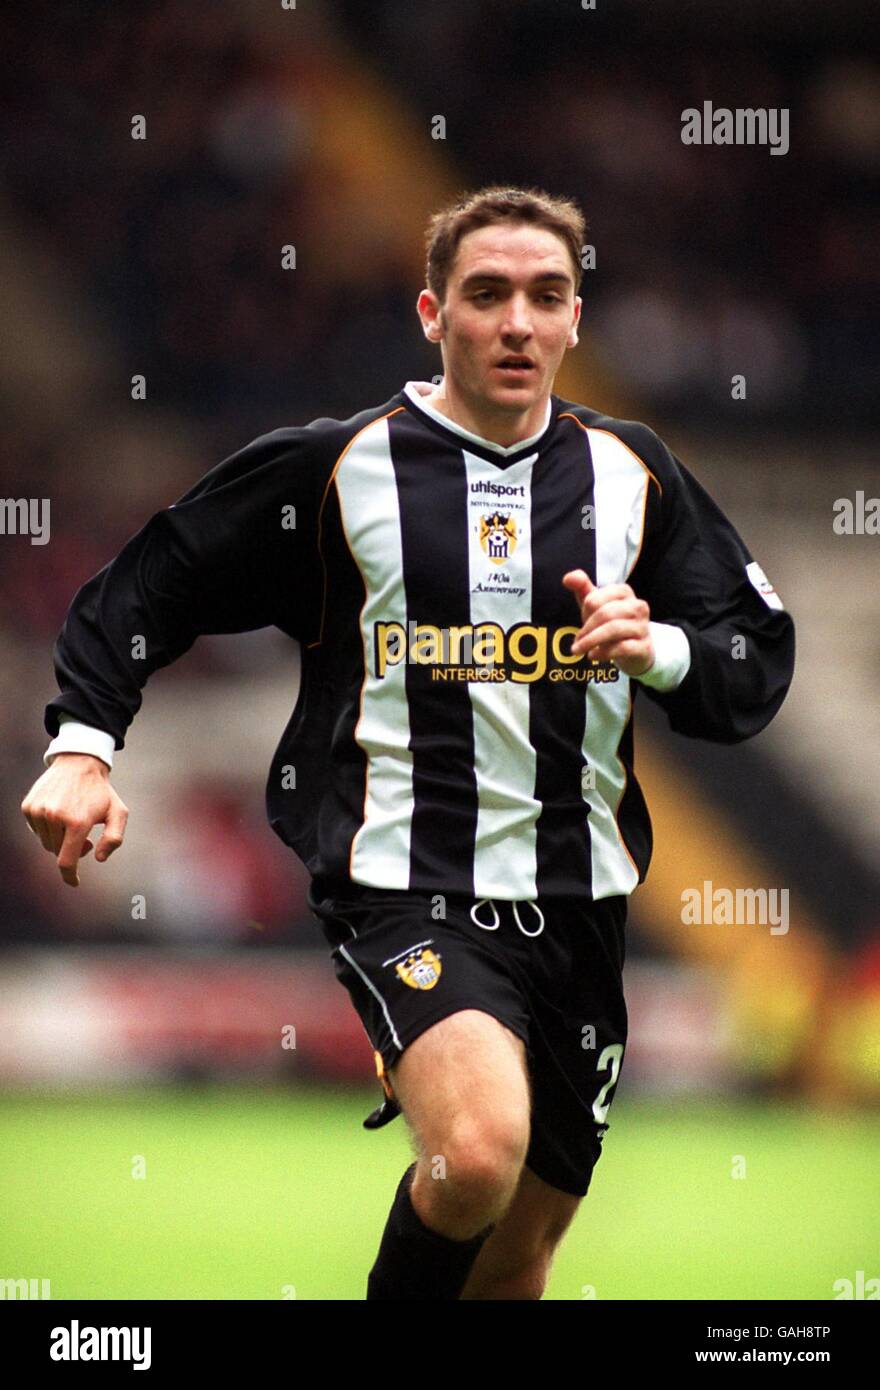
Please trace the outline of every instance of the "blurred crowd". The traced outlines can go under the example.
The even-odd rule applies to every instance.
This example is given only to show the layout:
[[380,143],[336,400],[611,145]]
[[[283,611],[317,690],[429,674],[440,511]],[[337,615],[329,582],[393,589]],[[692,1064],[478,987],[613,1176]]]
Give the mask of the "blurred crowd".
[[[641,400],[680,419],[738,426],[746,414],[784,424],[877,423],[877,381],[880,370],[880,266],[874,251],[880,237],[880,63],[863,38],[871,7],[828,7],[805,0],[789,24],[770,7],[622,3],[590,9],[535,0],[511,6],[504,0],[411,7],[402,23],[400,0],[382,0],[369,8],[344,0],[344,8],[361,41],[383,51],[413,107],[427,124],[433,112],[446,115],[448,142],[466,161],[469,184],[502,181],[533,183],[576,196],[588,216],[597,269],[586,274],[584,320],[608,363]],[[771,155],[768,147],[684,145],[681,114],[706,102],[729,109],[788,108],[791,145],[786,155]],[[748,410],[731,396],[731,376],[746,374]]]
[[[5,16],[6,50],[23,58],[10,69],[2,100],[9,137],[0,156],[6,205],[64,310],[67,285],[94,310],[102,345],[109,340],[117,379],[74,394],[73,409],[38,412],[13,402],[0,469],[2,495],[50,498],[50,543],[35,547],[26,536],[5,536],[0,547],[0,636],[4,652],[0,722],[10,789],[2,810],[0,939],[33,941],[61,934],[136,940],[175,935],[183,939],[302,940],[305,878],[291,855],[270,833],[263,809],[264,768],[233,772],[225,782],[180,774],[168,788],[163,847],[134,879],[148,889],[149,911],[142,920],[114,907],[94,867],[86,864],[77,894],[62,889],[49,857],[33,852],[17,803],[41,768],[43,705],[55,694],[50,651],[72,596],[154,512],[183,493],[203,472],[259,433],[326,414],[348,414],[399,389],[421,351],[412,324],[413,285],[391,241],[358,238],[356,228],[339,225],[340,208],[315,130],[323,101],[333,102],[334,64],[319,25],[298,25],[295,42],[278,49],[278,34],[233,5],[185,6],[170,0],[113,7],[85,2],[74,12],[40,1]],[[282,655],[273,644],[247,647],[246,663],[234,642],[204,641],[164,676],[186,699],[212,679],[233,676],[245,687],[268,676]],[[147,399],[137,407],[128,399],[130,377],[144,376]],[[281,267],[286,246],[295,247],[296,269]],[[344,258],[349,274],[327,274],[327,265]],[[88,356],[90,317],[78,346]]]
[[[427,145],[431,116],[444,113],[453,188],[512,180],[572,194],[586,210],[597,266],[584,277],[584,323],[605,362],[645,413],[738,427],[729,378],[746,373],[750,414],[783,427],[846,420],[869,425],[875,406],[878,289],[876,183],[880,158],[880,87],[869,59],[843,47],[783,45],[759,34],[677,44],[673,33],[635,46],[598,16],[543,3],[423,6],[326,4],[309,17],[233,4],[184,5],[175,0],[128,0],[122,7],[84,0],[74,10],[37,0],[3,16],[9,64],[1,108],[7,131],[0,156],[4,206],[53,304],[74,323],[83,360],[110,344],[109,363],[67,409],[36,410],[3,384],[9,410],[0,475],[3,497],[51,497],[51,544],[6,535],[0,545],[0,722],[10,787],[24,793],[41,767],[43,705],[55,693],[49,652],[73,593],[159,508],[184,492],[204,471],[257,434],[324,415],[347,416],[440,369],[414,316],[422,247],[402,251],[395,208],[365,179],[342,185],[331,113],[347,110],[351,56],[402,102]],[[198,819],[205,856],[181,882],[166,876],[150,926],[112,920],[88,888],[62,925],[42,857],[29,852],[15,794],[3,800],[0,863],[6,898],[0,935],[31,938],[71,930],[141,937],[153,930],[192,935],[196,879],[215,884],[215,929],[254,940],[252,920],[283,939],[303,917],[302,884],[262,820],[263,768],[242,783],[183,786],[174,816]],[[791,151],[779,159],[765,149],[684,147],[680,139],[681,111],[706,99],[725,106],[785,106],[791,109]],[[271,669],[275,648],[243,672],[230,644],[205,642],[163,678],[187,690],[220,674],[256,682]],[[128,398],[133,375],[145,377],[146,401]],[[281,266],[286,246],[295,246],[296,269]]]

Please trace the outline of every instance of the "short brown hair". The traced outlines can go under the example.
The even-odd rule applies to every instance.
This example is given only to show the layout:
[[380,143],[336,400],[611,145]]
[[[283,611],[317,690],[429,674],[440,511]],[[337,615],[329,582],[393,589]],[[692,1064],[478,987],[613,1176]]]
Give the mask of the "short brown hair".
[[581,258],[587,223],[578,205],[571,199],[552,196],[541,189],[494,185],[466,194],[430,217],[425,235],[427,253],[426,284],[442,304],[445,299],[449,276],[460,241],[465,234],[480,227],[501,222],[526,223],[544,227],[558,235],[565,243],[572,260],[577,295],[583,276]]

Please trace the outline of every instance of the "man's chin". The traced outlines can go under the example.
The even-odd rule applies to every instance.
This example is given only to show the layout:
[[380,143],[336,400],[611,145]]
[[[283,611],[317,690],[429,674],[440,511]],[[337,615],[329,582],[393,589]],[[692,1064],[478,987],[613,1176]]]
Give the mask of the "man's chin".
[[531,380],[513,381],[496,380],[488,382],[486,398],[501,409],[519,412],[532,406],[541,398],[541,385]]

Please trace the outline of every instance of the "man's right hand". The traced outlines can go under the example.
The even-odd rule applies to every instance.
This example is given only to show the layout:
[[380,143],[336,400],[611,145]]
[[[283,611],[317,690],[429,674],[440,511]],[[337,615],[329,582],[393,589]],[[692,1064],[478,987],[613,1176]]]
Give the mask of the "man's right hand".
[[94,848],[88,837],[95,825],[103,824],[104,831],[95,851],[95,858],[103,863],[122,843],[129,812],[109,781],[109,768],[102,760],[89,754],[67,752],[57,754],[49,768],[34,784],[21,805],[22,813],[45,849],[54,854],[64,882],[74,887],[79,885],[78,862]]

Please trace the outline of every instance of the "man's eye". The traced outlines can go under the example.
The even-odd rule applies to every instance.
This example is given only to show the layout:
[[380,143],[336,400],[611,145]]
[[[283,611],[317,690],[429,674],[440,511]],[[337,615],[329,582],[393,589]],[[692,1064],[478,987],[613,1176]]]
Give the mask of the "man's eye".
[[485,296],[492,298],[494,298],[494,292],[489,290],[481,290],[474,295],[474,299],[478,300],[483,298]]
[[550,302],[559,303],[563,302],[561,296],[551,293],[546,293],[540,297],[545,300],[549,300]]

